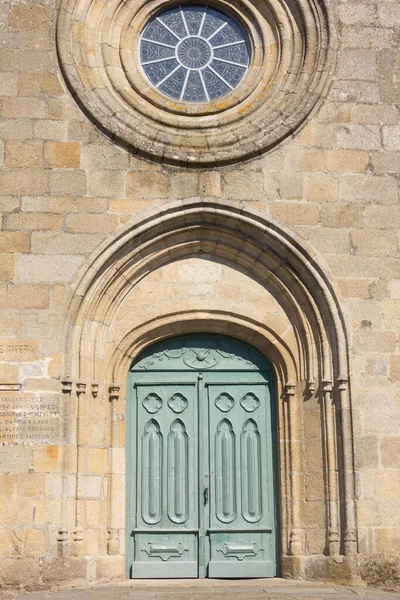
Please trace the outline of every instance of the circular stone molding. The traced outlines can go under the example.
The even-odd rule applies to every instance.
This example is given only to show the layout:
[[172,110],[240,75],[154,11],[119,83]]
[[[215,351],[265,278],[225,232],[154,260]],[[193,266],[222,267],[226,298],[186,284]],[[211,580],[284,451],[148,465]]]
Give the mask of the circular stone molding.
[[163,0],[61,0],[57,26],[57,45],[61,68],[69,88],[86,114],[100,129],[117,142],[140,154],[172,164],[188,166],[210,166],[228,164],[259,155],[280,142],[302,124],[325,90],[331,71],[335,47],[335,38],[330,7],[333,0],[218,0],[196,4],[210,7],[225,13],[241,26],[248,36],[251,59],[248,70],[236,87],[219,99],[202,103],[173,100],[150,83],[140,63],[140,37],[149,20],[159,13],[179,4]]

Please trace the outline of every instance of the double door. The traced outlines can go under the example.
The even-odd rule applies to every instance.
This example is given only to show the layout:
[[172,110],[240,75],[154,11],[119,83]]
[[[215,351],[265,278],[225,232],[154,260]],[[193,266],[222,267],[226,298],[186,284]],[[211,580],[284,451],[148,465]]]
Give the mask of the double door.
[[276,573],[276,545],[274,492],[273,443],[269,372],[192,372],[131,373],[131,412],[129,458],[130,485],[128,494],[129,576],[133,578],[258,577],[273,577]]

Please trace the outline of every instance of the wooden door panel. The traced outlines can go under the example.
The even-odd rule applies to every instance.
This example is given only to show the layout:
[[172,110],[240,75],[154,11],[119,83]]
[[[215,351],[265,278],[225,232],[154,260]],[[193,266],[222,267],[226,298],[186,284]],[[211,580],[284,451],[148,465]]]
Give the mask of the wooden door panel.
[[197,531],[198,527],[198,490],[197,421],[198,407],[195,382],[175,382],[137,381],[136,386],[137,423],[136,498],[136,521],[132,532],[134,545],[132,575],[139,578],[154,577],[197,577],[198,571]]
[[262,376],[250,378],[247,374],[248,381],[234,381],[234,373],[229,381],[226,373],[212,373],[206,383],[209,409],[210,487],[209,527],[209,577],[270,577],[274,575],[275,560],[272,455],[269,385]]

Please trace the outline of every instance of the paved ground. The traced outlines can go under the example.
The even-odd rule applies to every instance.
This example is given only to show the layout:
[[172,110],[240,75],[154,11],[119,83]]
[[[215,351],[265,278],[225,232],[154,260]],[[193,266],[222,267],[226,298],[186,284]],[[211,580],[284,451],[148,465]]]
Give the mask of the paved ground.
[[134,600],[337,600],[383,600],[400,599],[400,590],[389,587],[383,588],[366,588],[304,582],[297,582],[276,579],[272,580],[237,580],[233,581],[213,580],[182,580],[178,583],[170,580],[160,581],[132,581],[115,585],[98,585],[67,590],[32,592],[0,592],[0,600]]

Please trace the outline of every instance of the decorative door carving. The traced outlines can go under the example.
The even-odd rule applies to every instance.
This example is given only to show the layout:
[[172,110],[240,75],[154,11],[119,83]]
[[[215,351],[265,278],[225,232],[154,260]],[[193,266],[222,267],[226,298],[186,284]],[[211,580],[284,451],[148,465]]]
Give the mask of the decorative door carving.
[[127,502],[128,510],[128,562],[130,577],[137,578],[220,577],[273,577],[276,573],[276,521],[274,479],[274,413],[271,401],[272,373],[268,362],[253,348],[230,338],[197,334],[164,342],[139,359],[132,369],[130,377],[128,472],[130,479]]

